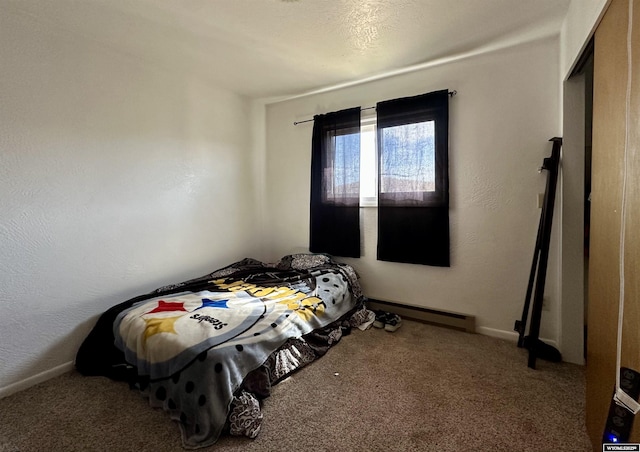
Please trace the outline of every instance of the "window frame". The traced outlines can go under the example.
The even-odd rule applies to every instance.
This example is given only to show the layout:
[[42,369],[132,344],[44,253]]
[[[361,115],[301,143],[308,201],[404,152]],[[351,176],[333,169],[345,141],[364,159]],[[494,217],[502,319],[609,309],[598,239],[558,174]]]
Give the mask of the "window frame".
[[363,176],[367,176],[370,174],[363,171],[363,163],[365,160],[363,157],[363,142],[362,137],[360,143],[360,178],[361,182],[360,189],[360,207],[365,208],[378,207],[378,194],[379,174],[378,163],[379,165],[377,138],[377,118],[375,112],[367,115],[362,115],[361,120],[361,137],[365,130],[373,132],[373,171],[371,174],[374,179],[374,196],[363,196],[362,184]]
[[[442,128],[441,114],[438,110],[422,114],[420,120],[402,120],[386,127],[393,127],[417,123],[434,121],[434,191],[406,192],[390,192],[390,196],[397,198],[402,197],[408,200],[415,199],[415,193],[421,193],[424,200],[416,202],[407,201],[407,204],[417,204],[425,206],[442,206],[448,202],[448,149],[443,153],[441,143],[442,139],[441,133],[449,133],[446,127]],[[373,155],[374,160],[375,196],[368,197],[363,195],[362,182],[360,186],[360,208],[378,207],[380,204],[379,189],[381,181],[380,162],[382,157],[379,146],[384,128],[379,128],[375,110],[367,115],[362,114],[360,125],[361,129],[361,135],[368,130],[372,130],[374,134],[374,144]],[[361,137],[360,148],[360,180],[371,174],[362,170],[364,161],[363,142]]]

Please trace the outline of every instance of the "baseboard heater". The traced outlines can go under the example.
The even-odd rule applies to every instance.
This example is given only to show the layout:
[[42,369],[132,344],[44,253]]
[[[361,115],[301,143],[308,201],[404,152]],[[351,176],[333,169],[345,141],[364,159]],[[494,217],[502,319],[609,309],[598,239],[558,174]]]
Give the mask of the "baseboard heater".
[[404,318],[456,329],[471,333],[475,333],[475,316],[448,311],[438,310],[408,305],[383,300],[368,298],[366,302],[367,308],[371,310],[381,310],[397,314]]

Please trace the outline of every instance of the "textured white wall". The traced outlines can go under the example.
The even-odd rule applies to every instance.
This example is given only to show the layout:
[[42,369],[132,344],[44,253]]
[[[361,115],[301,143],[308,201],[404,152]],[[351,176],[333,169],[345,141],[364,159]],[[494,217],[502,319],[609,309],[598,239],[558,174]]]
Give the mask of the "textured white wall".
[[255,218],[256,190],[252,182],[251,140],[248,134],[251,106],[246,99],[208,85],[181,68],[171,70],[21,15],[0,14],[0,210],[0,390],[73,361],[78,346],[100,313],[114,304],[164,284],[199,275],[255,252],[260,242]]
[[572,0],[562,25],[561,34],[561,42],[560,67],[562,79],[567,79],[581,54],[607,8],[611,0]]
[[[420,71],[339,90],[272,104],[267,107],[267,228],[272,236],[271,257],[308,249],[311,122],[293,127],[292,122],[310,118],[315,114],[356,106],[371,107],[377,101],[419,94],[440,89],[457,89],[458,95],[450,101],[450,171],[452,268],[442,268],[376,261],[376,209],[363,209],[364,258],[347,260],[360,272],[365,292],[370,297],[397,301],[418,306],[457,311],[475,315],[481,332],[511,338],[514,320],[520,318],[535,242],[540,212],[537,206],[537,194],[545,191],[546,175],[537,173],[543,158],[550,154],[549,138],[559,135],[559,43],[557,37],[482,55]],[[554,232],[546,287],[550,310],[543,313],[542,337],[558,341],[558,233]]]

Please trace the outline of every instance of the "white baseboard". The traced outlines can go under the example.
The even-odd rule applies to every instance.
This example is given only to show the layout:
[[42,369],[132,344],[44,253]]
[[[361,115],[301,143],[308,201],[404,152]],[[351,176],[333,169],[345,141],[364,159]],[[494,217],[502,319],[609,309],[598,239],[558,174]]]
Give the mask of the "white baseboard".
[[[507,340],[512,342],[517,343],[519,336],[517,332],[513,331],[509,331],[501,330],[480,326],[476,326],[476,332],[480,334]],[[556,348],[557,348],[557,343],[556,341],[544,338],[540,338],[543,342]]]
[[70,361],[38,374],[7,386],[0,388],[0,399],[38,384],[63,374],[72,370],[74,366],[74,362]]
[[483,335],[489,336],[511,341],[513,342],[517,342],[519,336],[517,332],[512,331],[508,331],[500,330],[482,326],[476,326],[476,332]]

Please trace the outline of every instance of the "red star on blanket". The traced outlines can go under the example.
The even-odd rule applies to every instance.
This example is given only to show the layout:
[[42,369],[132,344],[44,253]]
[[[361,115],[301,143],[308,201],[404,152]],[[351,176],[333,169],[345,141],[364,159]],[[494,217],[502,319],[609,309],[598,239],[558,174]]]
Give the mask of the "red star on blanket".
[[188,312],[184,308],[184,302],[166,302],[163,300],[159,300],[157,307],[151,311],[150,310],[147,314],[163,312],[180,311]]

